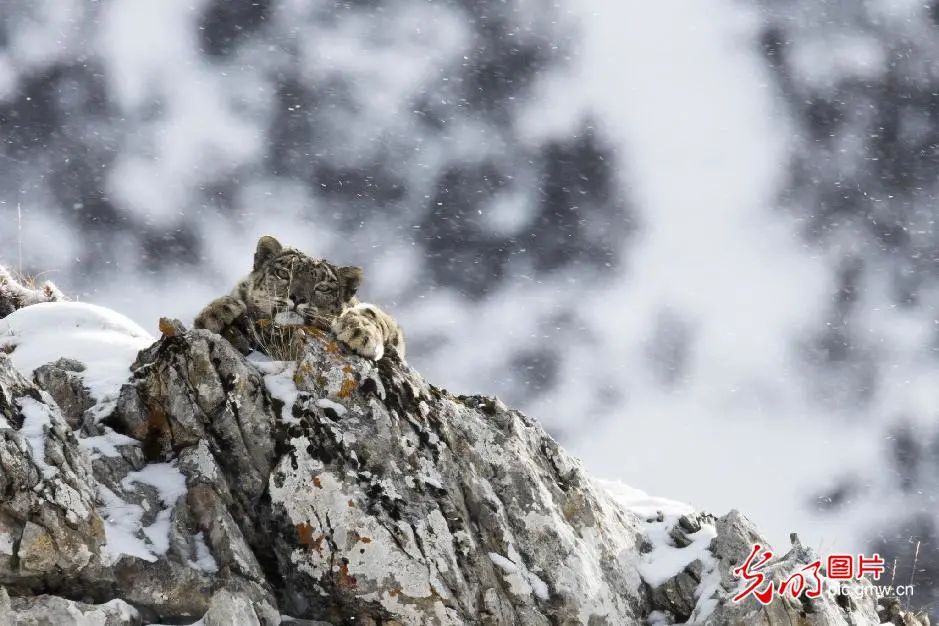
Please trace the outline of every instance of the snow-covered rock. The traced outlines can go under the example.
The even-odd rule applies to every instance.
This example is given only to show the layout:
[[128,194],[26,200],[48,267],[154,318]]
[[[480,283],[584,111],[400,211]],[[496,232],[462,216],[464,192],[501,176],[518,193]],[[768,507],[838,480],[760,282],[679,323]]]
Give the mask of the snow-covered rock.
[[18,310],[0,320],[0,352],[8,353],[17,369],[29,378],[42,366],[66,358],[81,363],[83,369],[74,373],[87,389],[95,405],[95,415],[102,416],[109,412],[117,398],[121,385],[127,380],[130,366],[139,351],[153,343],[154,338],[134,322],[113,310],[91,304],[75,302],[42,302]]
[[8,356],[0,354],[0,495],[0,585],[15,585],[22,589],[37,589],[75,575],[93,562],[104,541],[104,524],[95,506],[94,480],[90,465],[51,397],[26,380],[13,366]]
[[0,587],[0,617],[7,621],[0,622],[6,626],[35,626],[39,625],[70,626],[136,626],[142,623],[138,612],[124,601],[112,600],[102,604],[89,604],[65,599],[60,597],[45,595],[11,598],[3,587]]
[[[376,363],[350,354],[327,334],[312,334],[298,363],[277,363],[242,355],[218,335],[166,322],[162,338],[141,350],[126,373],[118,371],[132,347],[149,343],[145,332],[98,308],[36,305],[0,320],[14,349],[0,363],[0,491],[11,496],[0,501],[0,581],[11,598],[0,594],[0,609],[25,624],[35,615],[66,615],[82,624],[190,623],[275,625],[280,623],[517,624],[764,623],[879,624],[874,600],[841,602],[827,595],[810,603],[781,600],[765,608],[752,598],[735,605],[730,599],[740,586],[730,571],[762,537],[737,511],[720,518],[619,485],[597,482],[532,419],[488,396],[453,396],[391,356]],[[53,397],[25,379],[18,368],[60,389],[63,378],[39,373],[50,360],[60,370],[84,376],[93,406],[72,433]],[[814,557],[797,543],[773,571],[776,579]],[[99,350],[88,350],[85,333],[98,337]],[[109,380],[107,394],[90,382]],[[52,336],[66,336],[56,351]]]
[[45,281],[39,284],[33,284],[29,281],[16,275],[5,267],[0,266],[0,318],[4,317],[21,308],[41,302],[52,302],[64,300],[64,296],[51,281]]

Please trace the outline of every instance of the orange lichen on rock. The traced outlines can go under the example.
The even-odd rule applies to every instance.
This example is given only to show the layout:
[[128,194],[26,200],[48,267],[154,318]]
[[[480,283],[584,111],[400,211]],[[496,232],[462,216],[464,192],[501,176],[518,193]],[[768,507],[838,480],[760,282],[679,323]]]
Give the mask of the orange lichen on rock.
[[159,321],[159,329],[161,333],[164,337],[172,337],[176,335],[176,328],[172,321],[165,317],[161,317]]
[[305,380],[313,374],[313,366],[307,361],[301,361],[297,367],[293,379],[295,385],[300,385]]
[[158,406],[152,406],[148,413],[148,427],[150,431],[158,431],[162,432],[168,428],[168,421],[166,413]]
[[306,523],[301,523],[296,525],[297,538],[299,543],[303,545],[312,545],[315,541],[312,527]]
[[355,576],[349,575],[348,564],[344,562],[339,568],[338,583],[340,587],[354,588],[358,584]]
[[309,524],[302,523],[296,525],[296,528],[298,543],[302,545],[308,546],[320,553],[322,553],[322,543],[325,537],[323,534],[314,534],[313,529]]
[[349,397],[357,387],[357,381],[353,378],[345,378],[337,395],[341,398],[344,399]]

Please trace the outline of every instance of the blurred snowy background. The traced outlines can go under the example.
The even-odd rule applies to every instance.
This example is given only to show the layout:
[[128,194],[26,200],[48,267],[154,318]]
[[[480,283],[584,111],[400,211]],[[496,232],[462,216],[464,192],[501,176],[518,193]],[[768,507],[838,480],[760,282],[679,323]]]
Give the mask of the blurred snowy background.
[[392,310],[408,332],[410,360],[427,378],[456,392],[495,393],[537,417],[596,474],[719,512],[741,507],[783,548],[792,529],[821,552],[876,549],[897,563],[896,582],[918,582],[915,604],[932,606],[939,583],[939,227],[939,3],[903,0],[759,2],[460,0],[160,0],[0,0],[0,261],[52,279],[68,294],[122,311],[153,332],[161,314],[187,320],[247,271],[257,236],[268,232],[308,252],[366,268],[363,296]]

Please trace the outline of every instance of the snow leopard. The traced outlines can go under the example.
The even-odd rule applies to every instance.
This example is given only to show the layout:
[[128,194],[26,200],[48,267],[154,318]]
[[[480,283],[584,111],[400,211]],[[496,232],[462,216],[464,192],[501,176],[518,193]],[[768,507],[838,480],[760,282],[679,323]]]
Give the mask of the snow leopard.
[[404,335],[396,321],[375,305],[359,302],[356,295],[363,277],[362,268],[352,266],[338,266],[325,260],[311,257],[293,248],[284,246],[272,236],[266,235],[259,239],[254,257],[253,270],[235,286],[231,294],[215,299],[195,317],[195,326],[221,334],[245,354],[263,345],[264,329],[289,327],[310,328],[331,332],[354,352],[366,358],[378,361],[392,349],[402,361],[405,356]]

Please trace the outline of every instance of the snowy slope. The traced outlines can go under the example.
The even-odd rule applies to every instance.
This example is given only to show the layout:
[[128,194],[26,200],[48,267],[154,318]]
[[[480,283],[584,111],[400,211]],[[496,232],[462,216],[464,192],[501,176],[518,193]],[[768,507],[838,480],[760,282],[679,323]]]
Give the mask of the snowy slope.
[[0,320],[0,350],[11,355],[14,365],[29,379],[36,368],[64,357],[81,362],[86,367],[79,374],[97,404],[96,410],[103,416],[115,404],[121,385],[127,380],[130,367],[140,350],[152,344],[155,339],[130,319],[108,308],[79,302],[48,302],[25,307]]

